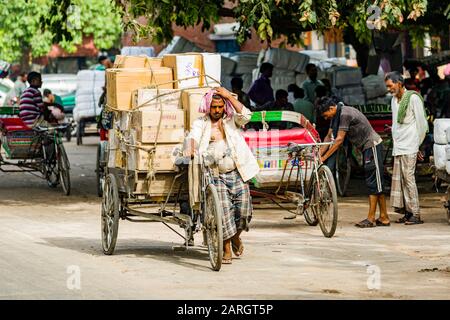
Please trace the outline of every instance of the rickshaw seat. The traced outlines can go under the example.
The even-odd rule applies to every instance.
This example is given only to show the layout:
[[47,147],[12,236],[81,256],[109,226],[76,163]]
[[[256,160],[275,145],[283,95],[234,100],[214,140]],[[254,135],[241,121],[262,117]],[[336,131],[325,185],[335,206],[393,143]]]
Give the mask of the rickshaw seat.
[[19,131],[32,131],[32,129],[23,122],[21,118],[17,117],[12,117],[8,118],[0,118],[0,128],[8,132]]
[[258,131],[250,130],[243,132],[243,135],[247,144],[252,148],[259,147],[257,148],[274,147],[285,147],[291,142],[299,144],[310,144],[316,142],[311,134],[307,129],[303,128],[292,128],[294,129],[280,130]]

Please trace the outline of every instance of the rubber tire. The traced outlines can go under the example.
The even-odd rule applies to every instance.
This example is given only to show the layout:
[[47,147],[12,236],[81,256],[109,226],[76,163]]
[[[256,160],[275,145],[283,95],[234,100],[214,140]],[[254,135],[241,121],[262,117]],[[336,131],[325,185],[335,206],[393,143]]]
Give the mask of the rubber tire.
[[76,134],[77,138],[77,145],[81,145],[83,144],[82,140],[84,128],[84,124],[81,120],[79,123],[78,121]]
[[96,169],[96,175],[97,193],[99,197],[102,197],[103,195],[103,188],[101,180],[101,179],[103,175],[103,179],[105,179],[104,168],[102,168],[100,164],[102,148],[101,149],[101,144],[98,144],[97,150]]
[[[102,201],[101,220],[101,228],[102,250],[105,255],[112,255],[116,246],[120,214],[119,207],[119,196],[117,180],[113,174],[108,174],[105,180],[105,190]],[[108,226],[105,221],[107,213],[107,206],[109,203],[110,207],[110,217],[112,214],[111,221],[111,225]],[[110,228],[111,230],[111,238],[108,244],[107,238]],[[108,228],[108,230],[104,229]]]
[[71,140],[72,135],[71,131],[71,127],[69,126],[66,130],[64,134],[67,142],[70,142]]
[[317,225],[319,222],[318,218],[316,217],[310,208],[309,208],[305,210],[304,210],[303,214],[306,222],[309,226],[317,226]]
[[[316,215],[319,219],[319,225],[321,229],[324,236],[330,239],[334,235],[337,226],[338,214],[338,209],[337,192],[335,182],[331,171],[326,165],[322,165],[318,170],[318,176],[320,181],[321,176],[325,175],[328,182],[328,187],[331,192],[331,201],[333,205],[332,220],[331,228],[328,230],[323,221],[322,216],[321,210],[316,211]],[[320,198],[322,202],[324,199],[323,194]],[[315,187],[313,192],[318,192],[317,188]]]
[[61,144],[58,145],[59,150],[58,167],[59,174],[59,178],[63,191],[66,196],[70,195],[71,190],[70,171],[70,163],[67,156],[64,146]]
[[[450,203],[450,186],[448,186],[446,194],[447,205],[449,205]],[[447,209],[446,207],[447,221],[450,226],[450,205]]]
[[[49,170],[48,165],[45,169],[44,173],[47,183],[50,188],[56,188],[58,185],[59,181],[59,177],[58,159],[57,159],[53,159],[56,158],[56,150],[51,150],[51,151],[53,154],[51,156],[53,160],[55,160],[55,167],[53,170],[52,174],[54,174],[55,181],[52,181],[47,175],[49,171],[48,168]],[[49,150],[47,149],[45,153],[48,158],[49,155]],[[52,146],[55,146],[53,142],[50,142],[54,145]],[[58,170],[56,173],[55,170],[55,169]],[[49,160],[49,158],[45,159],[48,160]],[[45,147],[46,146],[42,147],[45,148]]]
[[[345,197],[350,182],[352,163],[351,158],[347,156],[347,155],[343,148],[339,148],[336,159],[335,178],[338,193],[339,192],[340,197]],[[345,177],[340,174],[340,161],[345,159],[345,163],[341,165],[346,167]]]
[[[222,221],[223,215],[223,210],[218,194],[217,190],[214,184],[209,184],[206,189],[205,196],[204,212],[205,218],[205,223],[207,243],[211,266],[214,271],[219,271],[221,268],[223,256],[223,225]],[[211,238],[209,222],[211,218],[215,220],[215,228],[211,231],[216,234]],[[216,246],[217,250],[213,247]]]

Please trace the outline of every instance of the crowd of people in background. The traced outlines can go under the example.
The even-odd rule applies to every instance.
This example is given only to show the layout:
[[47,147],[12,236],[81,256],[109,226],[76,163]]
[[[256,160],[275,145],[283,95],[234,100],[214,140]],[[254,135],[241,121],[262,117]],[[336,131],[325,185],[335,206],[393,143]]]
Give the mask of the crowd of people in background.
[[[263,63],[260,67],[260,77],[254,81],[247,94],[243,90],[243,80],[238,77],[233,78],[231,83],[232,91],[238,95],[239,100],[252,111],[294,111],[303,114],[310,122],[314,123],[322,140],[326,137],[331,122],[318,114],[316,106],[317,100],[323,97],[333,97],[341,102],[343,98],[338,96],[336,89],[332,87],[328,78],[318,79],[318,71],[317,66],[311,63],[306,66],[307,79],[299,87],[296,83],[290,84],[286,89],[280,89],[274,92],[271,85],[271,79],[274,67],[271,63]],[[410,76],[405,79],[405,89],[416,91],[423,97],[426,110],[429,117],[430,126],[435,118],[450,118],[450,75],[443,79],[439,77],[437,70],[427,70],[426,66],[419,64],[411,64],[405,63],[405,69]],[[278,128],[280,124],[276,124],[271,128]],[[424,143],[431,143],[428,138]]]

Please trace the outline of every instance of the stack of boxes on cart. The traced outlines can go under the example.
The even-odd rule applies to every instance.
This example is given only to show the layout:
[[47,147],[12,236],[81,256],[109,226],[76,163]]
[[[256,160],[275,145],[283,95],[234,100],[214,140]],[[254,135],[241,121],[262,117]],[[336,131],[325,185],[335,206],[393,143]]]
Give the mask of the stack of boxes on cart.
[[211,53],[185,53],[181,54],[167,54],[160,58],[152,58],[145,56],[116,56],[114,68],[107,70],[107,104],[109,109],[115,112],[113,128],[109,133],[109,150],[108,167],[120,169],[134,177],[134,193],[155,196],[164,196],[169,192],[174,174],[178,169],[175,165],[175,157],[180,154],[185,137],[193,121],[199,117],[198,109],[201,99],[210,88],[219,86],[221,71],[221,55]]

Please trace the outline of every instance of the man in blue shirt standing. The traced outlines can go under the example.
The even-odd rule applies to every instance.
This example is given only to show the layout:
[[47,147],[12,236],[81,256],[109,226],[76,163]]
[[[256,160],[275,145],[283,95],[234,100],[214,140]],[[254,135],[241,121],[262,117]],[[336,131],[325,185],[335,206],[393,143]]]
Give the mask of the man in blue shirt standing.
[[252,85],[248,93],[248,95],[252,101],[256,104],[256,108],[252,111],[260,110],[264,110],[264,106],[267,104],[271,104],[275,101],[274,96],[273,90],[271,86],[270,79],[272,76],[274,66],[270,63],[263,63],[260,68],[261,75]]

